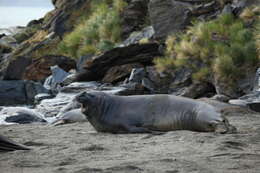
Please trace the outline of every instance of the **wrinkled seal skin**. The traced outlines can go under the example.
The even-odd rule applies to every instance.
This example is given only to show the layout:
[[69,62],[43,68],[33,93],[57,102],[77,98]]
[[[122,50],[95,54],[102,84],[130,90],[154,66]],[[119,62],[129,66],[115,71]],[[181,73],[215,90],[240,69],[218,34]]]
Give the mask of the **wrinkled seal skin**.
[[5,137],[0,135],[0,152],[5,152],[19,150],[30,150],[30,149],[26,147],[11,140]]
[[100,92],[92,92],[90,93],[84,92],[75,97],[77,101],[82,104],[82,112],[86,115],[88,120],[98,132],[123,133],[150,133],[155,131],[159,131],[163,132],[175,130],[187,130],[203,132],[212,132],[216,131],[217,127],[220,126],[224,127],[226,132],[228,129],[227,124],[228,124],[227,120],[220,114],[222,113],[216,111],[214,107],[206,103],[187,98],[170,95],[150,95],[128,96],[120,96],[110,95]]

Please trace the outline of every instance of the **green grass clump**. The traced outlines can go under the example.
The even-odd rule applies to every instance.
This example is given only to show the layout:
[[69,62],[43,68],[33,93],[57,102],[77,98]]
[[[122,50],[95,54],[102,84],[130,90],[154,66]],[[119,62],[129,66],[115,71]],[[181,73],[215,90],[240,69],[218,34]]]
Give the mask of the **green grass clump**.
[[70,33],[64,37],[63,41],[59,44],[58,48],[60,53],[71,56],[77,58],[83,55],[88,54],[96,54],[112,49],[120,41],[121,37],[121,23],[120,14],[126,5],[125,0],[106,0],[104,1],[98,0],[93,2],[91,5],[92,11],[88,18],[84,20]]
[[217,19],[207,22],[198,22],[192,26],[184,33],[173,36],[169,36],[166,42],[167,49],[164,58],[159,58],[154,61],[158,69],[162,71],[183,67],[187,67],[193,70],[193,81],[204,81],[211,82],[215,79],[217,79],[231,85],[233,84],[251,70],[255,70],[255,69],[259,63],[259,58],[257,52],[257,46],[259,48],[259,42],[260,24],[255,27],[247,27],[242,19],[239,19],[230,14],[220,15]]

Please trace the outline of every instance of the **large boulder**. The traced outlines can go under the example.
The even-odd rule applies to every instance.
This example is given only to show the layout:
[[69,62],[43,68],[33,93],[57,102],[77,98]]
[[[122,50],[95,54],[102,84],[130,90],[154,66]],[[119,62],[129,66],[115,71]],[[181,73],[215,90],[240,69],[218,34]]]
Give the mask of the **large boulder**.
[[34,99],[34,98],[37,94],[47,92],[43,87],[41,84],[29,81],[25,81],[19,80],[21,81],[0,81],[0,105],[4,106],[7,105],[27,104],[29,104],[33,103]]
[[143,65],[148,65],[152,64],[154,58],[162,55],[159,51],[159,45],[155,43],[150,43],[148,44],[135,44],[124,47],[118,47],[106,52],[101,55],[92,58],[87,60],[85,63],[84,67],[85,71],[82,72],[77,75],[77,80],[80,81],[96,81],[101,80],[112,67],[128,64],[135,63],[139,63]]
[[60,56],[48,55],[50,56],[46,56],[39,58],[35,59],[31,62],[33,63],[27,67],[23,76],[23,79],[29,80],[33,80],[38,81],[43,80],[52,74],[51,69],[50,67],[53,66],[57,65],[58,66],[62,69],[68,72],[69,70],[74,69],[76,68],[76,64],[75,60],[72,59],[64,56]]

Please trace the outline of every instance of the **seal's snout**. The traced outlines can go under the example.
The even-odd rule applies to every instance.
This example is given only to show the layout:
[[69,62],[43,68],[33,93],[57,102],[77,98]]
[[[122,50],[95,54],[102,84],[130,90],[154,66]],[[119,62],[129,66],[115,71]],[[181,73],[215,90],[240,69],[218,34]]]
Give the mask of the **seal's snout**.
[[228,119],[227,119],[224,117],[223,116],[223,120],[217,123],[215,131],[216,132],[224,134],[229,133],[236,133],[237,131],[236,127],[232,126],[229,122]]
[[77,102],[82,103],[84,102],[86,97],[85,98],[86,92],[81,92],[83,93],[78,94],[75,98]]

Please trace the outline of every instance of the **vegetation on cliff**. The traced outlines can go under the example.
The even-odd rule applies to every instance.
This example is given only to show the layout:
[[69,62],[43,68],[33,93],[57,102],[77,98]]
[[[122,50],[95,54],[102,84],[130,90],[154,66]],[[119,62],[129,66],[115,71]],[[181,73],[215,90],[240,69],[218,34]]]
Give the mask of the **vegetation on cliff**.
[[121,40],[121,36],[120,13],[126,5],[125,1],[121,0],[108,0],[104,1],[93,1],[91,5],[93,11],[84,19],[78,25],[73,31],[64,37],[63,41],[59,44],[58,48],[60,53],[66,55],[77,58],[83,55],[91,53],[91,54],[95,54],[111,49]]
[[255,70],[259,62],[259,54],[256,53],[259,52],[259,35],[260,31],[259,22],[259,8],[244,9],[246,10],[240,15],[240,18],[236,18],[231,14],[223,14],[214,20],[206,22],[195,22],[185,33],[169,36],[166,42],[167,49],[165,53],[165,57],[156,59],[155,64],[160,71],[167,71],[183,67],[191,68],[193,72],[193,81],[197,81],[212,82],[215,78],[230,85],[230,87],[245,75],[247,71]]

